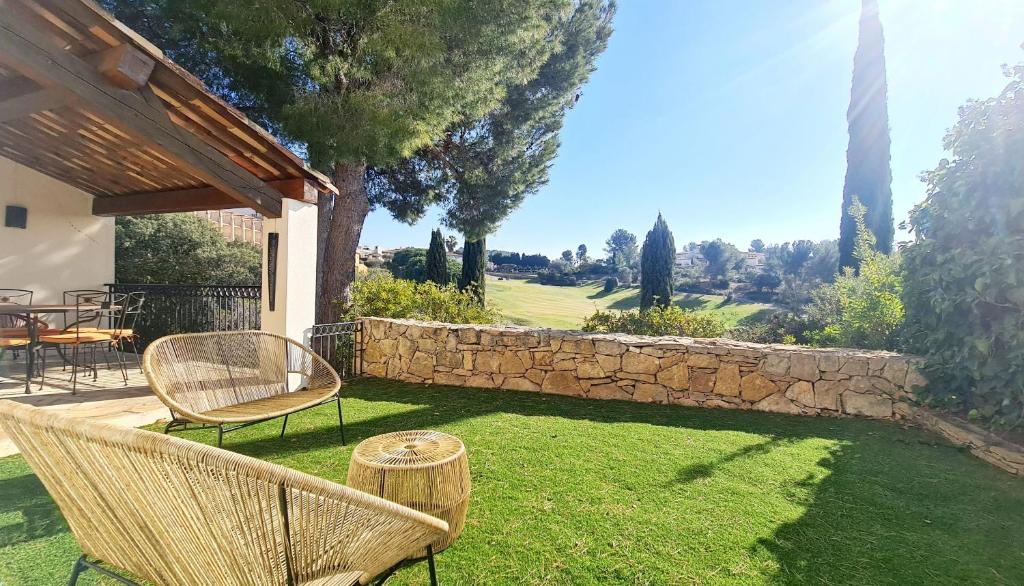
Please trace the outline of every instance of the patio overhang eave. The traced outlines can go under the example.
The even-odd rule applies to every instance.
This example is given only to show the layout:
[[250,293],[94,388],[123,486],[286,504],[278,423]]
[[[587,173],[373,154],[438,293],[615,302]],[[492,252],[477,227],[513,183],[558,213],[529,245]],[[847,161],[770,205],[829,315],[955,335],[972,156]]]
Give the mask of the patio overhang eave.
[[321,192],[338,192],[325,176],[307,167],[302,160],[266,132],[207,90],[202,83],[168,59],[161,51],[88,0],[0,0],[0,155],[95,195],[93,210],[96,215],[125,215],[247,207],[273,218],[281,216],[282,198],[314,203]]

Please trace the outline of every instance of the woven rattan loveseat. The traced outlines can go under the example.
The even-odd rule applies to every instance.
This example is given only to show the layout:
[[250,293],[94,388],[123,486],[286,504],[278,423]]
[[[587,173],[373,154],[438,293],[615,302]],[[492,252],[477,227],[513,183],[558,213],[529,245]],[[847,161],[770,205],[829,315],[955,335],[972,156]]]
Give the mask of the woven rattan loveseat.
[[337,403],[341,440],[345,444],[340,394],[341,381],[335,370],[309,348],[289,338],[262,331],[237,331],[171,335],[156,340],[146,348],[143,359],[143,368],[152,390],[170,410],[172,418],[164,433],[188,429],[190,424],[200,427],[217,427],[217,446],[222,446],[223,433],[279,417],[285,418],[280,432],[283,438],[289,414],[333,401]]
[[10,436],[58,506],[84,553],[72,570],[71,585],[86,568],[115,576],[112,567],[159,585],[257,585],[340,586],[386,579],[406,558],[427,556],[432,585],[437,583],[430,543],[445,536],[449,528],[444,521],[371,495],[257,459],[174,437],[66,416],[10,401],[0,401],[0,428]]

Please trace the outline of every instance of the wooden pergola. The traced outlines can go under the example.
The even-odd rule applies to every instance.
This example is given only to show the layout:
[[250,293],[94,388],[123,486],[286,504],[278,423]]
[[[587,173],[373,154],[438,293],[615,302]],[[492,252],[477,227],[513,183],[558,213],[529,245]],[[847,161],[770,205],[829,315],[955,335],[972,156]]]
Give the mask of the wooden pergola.
[[266,132],[207,90],[201,82],[168,59],[163,53],[89,0],[0,0],[0,155],[94,195],[93,214],[107,216],[249,207],[270,218],[281,217],[282,197],[315,203],[318,193],[337,190],[325,176],[308,168],[303,161]]

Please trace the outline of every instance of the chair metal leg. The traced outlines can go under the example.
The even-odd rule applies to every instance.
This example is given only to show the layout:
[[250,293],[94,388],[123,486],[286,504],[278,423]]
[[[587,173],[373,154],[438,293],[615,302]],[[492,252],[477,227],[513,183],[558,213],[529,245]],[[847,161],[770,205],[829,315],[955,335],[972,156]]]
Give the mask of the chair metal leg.
[[431,586],[437,586],[438,584],[434,559],[432,546],[428,544],[427,549],[427,557],[430,581]]
[[285,432],[288,420],[288,414],[286,414],[283,419],[283,422],[279,438],[283,439]]
[[337,412],[338,410],[339,427],[341,435],[341,442],[344,447],[346,445],[343,422],[342,409],[341,403],[340,394],[336,396]]
[[132,353],[134,354],[137,365],[139,369],[140,374],[142,374],[143,370],[140,357],[139,356],[137,347],[135,341],[135,335],[127,339],[131,342],[132,349]]
[[78,583],[78,579],[82,572],[89,568],[85,561],[85,555],[82,555],[75,563],[67,586],[74,586]]
[[78,353],[79,348],[77,343],[72,346],[72,395],[76,395],[77,382],[78,360]]

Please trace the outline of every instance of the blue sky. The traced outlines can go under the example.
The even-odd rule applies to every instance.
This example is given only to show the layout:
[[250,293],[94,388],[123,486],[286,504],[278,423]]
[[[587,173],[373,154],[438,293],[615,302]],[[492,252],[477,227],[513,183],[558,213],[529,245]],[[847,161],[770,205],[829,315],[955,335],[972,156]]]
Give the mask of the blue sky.
[[[680,244],[721,237],[743,248],[755,237],[768,242],[836,237],[845,167],[847,106],[860,0],[622,0],[619,5],[614,34],[578,104],[568,116],[549,184],[532,196],[488,240],[488,248],[552,254],[583,243],[596,254],[614,228],[627,228],[641,239],[661,210]],[[955,120],[957,107],[969,98],[992,97],[1005,85],[1000,64],[1024,61],[1024,0],[879,0],[886,41],[895,217],[898,223],[925,194],[919,175],[943,157],[941,138]],[[439,224],[435,213],[412,227],[395,222],[385,211],[375,211],[368,217],[361,242],[384,247],[428,245],[430,230]]]

